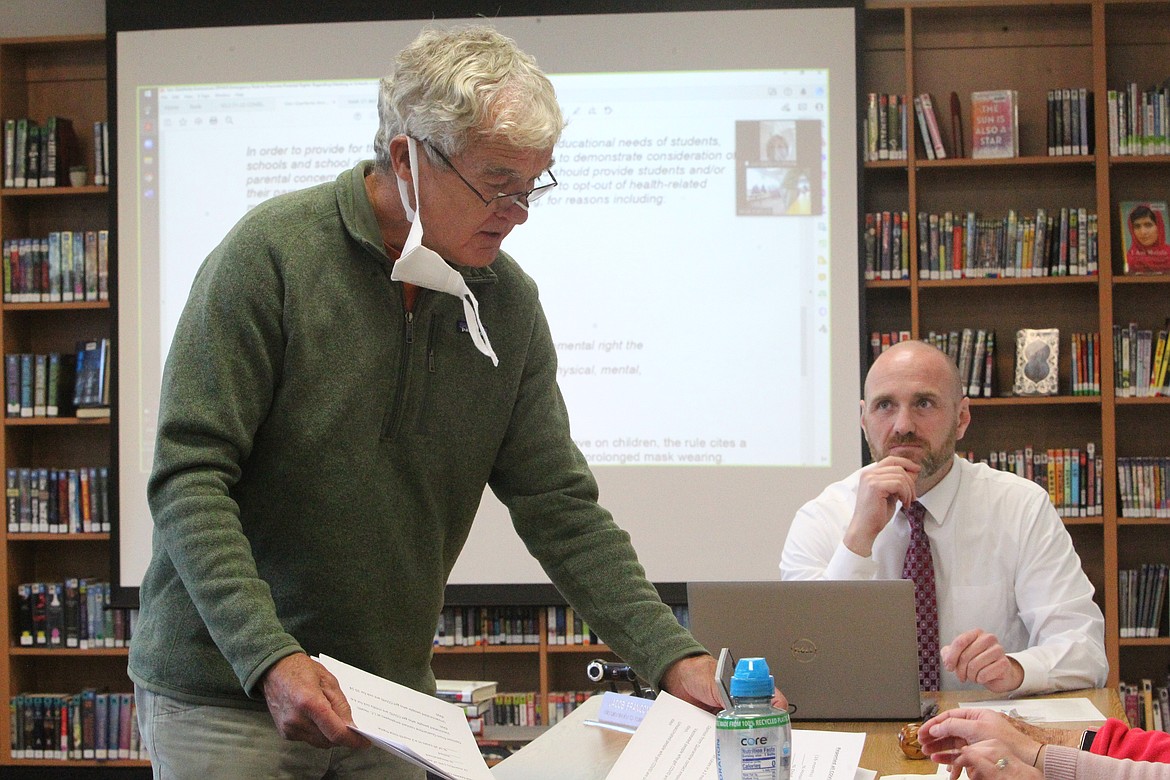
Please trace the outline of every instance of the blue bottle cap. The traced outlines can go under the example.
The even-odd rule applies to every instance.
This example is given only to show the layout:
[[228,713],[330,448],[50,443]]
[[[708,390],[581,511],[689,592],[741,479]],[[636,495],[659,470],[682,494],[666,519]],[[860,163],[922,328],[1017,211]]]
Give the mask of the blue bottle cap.
[[774,690],[774,679],[764,658],[756,657],[754,658],[742,658],[737,663],[735,671],[731,680],[730,693],[732,697],[772,697]]

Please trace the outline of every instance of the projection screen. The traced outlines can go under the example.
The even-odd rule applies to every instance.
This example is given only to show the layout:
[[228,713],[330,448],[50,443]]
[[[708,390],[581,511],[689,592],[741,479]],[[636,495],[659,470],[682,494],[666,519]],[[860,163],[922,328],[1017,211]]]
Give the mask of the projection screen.
[[[568,124],[554,155],[558,186],[503,245],[538,283],[558,351],[560,382],[570,413],[573,438],[595,469],[603,503],[630,534],[652,581],[773,579],[790,519],[801,503],[858,466],[859,324],[856,10],[846,7],[495,17],[487,20],[534,56],[555,84]],[[457,18],[129,30],[116,32],[118,463],[116,580],[122,591],[136,589],[150,557],[151,522],[144,495],[153,452],[161,368],[192,277],[207,253],[252,206],[281,193],[331,180],[342,170],[373,155],[377,85],[394,55],[426,25],[458,26]],[[548,583],[488,490],[452,584],[517,585]]]

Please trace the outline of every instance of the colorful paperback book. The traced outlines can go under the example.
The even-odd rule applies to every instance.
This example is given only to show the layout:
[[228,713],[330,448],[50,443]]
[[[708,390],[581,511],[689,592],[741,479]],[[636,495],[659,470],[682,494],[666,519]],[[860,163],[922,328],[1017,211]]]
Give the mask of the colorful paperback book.
[[1019,156],[1018,118],[1017,103],[1019,94],[1014,90],[973,91],[971,99],[972,151],[972,158],[1007,158]]

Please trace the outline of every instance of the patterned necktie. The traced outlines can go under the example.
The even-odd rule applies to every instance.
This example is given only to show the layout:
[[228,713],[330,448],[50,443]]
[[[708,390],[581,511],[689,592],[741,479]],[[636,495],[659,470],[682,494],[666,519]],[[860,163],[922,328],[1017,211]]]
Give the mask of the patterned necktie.
[[908,519],[911,532],[902,577],[915,582],[915,599],[918,640],[920,688],[924,691],[939,691],[940,673],[940,652],[938,614],[935,579],[929,540],[924,530],[923,521],[926,510],[923,505],[916,501],[903,509]]

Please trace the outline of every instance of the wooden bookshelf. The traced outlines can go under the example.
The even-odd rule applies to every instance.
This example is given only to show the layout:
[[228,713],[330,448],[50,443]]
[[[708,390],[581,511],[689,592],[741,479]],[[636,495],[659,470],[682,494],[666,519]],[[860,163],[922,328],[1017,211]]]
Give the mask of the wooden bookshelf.
[[[540,709],[542,725],[548,723],[549,693],[557,691],[600,691],[608,689],[606,685],[591,682],[586,675],[586,665],[595,658],[613,662],[618,659],[605,644],[549,643],[547,611],[541,607],[539,614],[537,643],[517,644],[482,644],[469,646],[435,647],[432,665],[436,677],[446,679],[476,679],[497,681],[499,693],[533,691],[537,693],[537,705]],[[546,726],[528,727],[488,728],[484,738],[489,741],[522,742],[534,739]]]
[[[1154,433],[1170,427],[1169,399],[1119,398],[1114,386],[1112,328],[1133,321],[1156,331],[1170,314],[1170,276],[1124,276],[1117,211],[1119,201],[1145,198],[1170,201],[1170,156],[1116,157],[1109,154],[1106,92],[1132,82],[1151,86],[1170,77],[1170,1],[1058,0],[1051,2],[901,2],[869,0],[863,12],[860,93],[933,94],[943,139],[951,139],[949,97],[952,91],[960,95],[965,150],[971,150],[970,92],[1009,88],[1019,92],[1020,157],[1008,159],[925,159],[911,109],[907,161],[864,163],[860,212],[903,210],[910,215],[910,280],[865,283],[866,331],[909,330],[912,337],[967,327],[994,327],[997,334],[996,397],[972,402],[973,425],[959,447],[976,453],[1021,447],[1081,447],[1095,441],[1104,462],[1104,515],[1066,521],[1105,616],[1110,685],[1145,677],[1165,679],[1170,656],[1165,614],[1161,639],[1119,639],[1118,570],[1144,563],[1170,563],[1170,520],[1120,518],[1117,478],[1118,457],[1170,454],[1170,438]],[[988,216],[1081,205],[1098,215],[1099,272],[1096,276],[942,281],[918,278],[917,213],[973,210]],[[1026,327],[1058,327],[1061,331],[1062,396],[1045,399],[1011,398],[1015,330]],[[1046,92],[1052,88],[1086,87],[1093,92],[1094,151],[1089,156],[1047,156]],[[1073,332],[1100,332],[1102,395],[1090,397],[1068,395],[1069,334]]]
[[[0,570],[5,571],[4,598],[0,600],[0,625],[4,626],[3,650],[0,654],[0,733],[10,734],[9,698],[20,693],[53,692],[75,693],[87,687],[124,693],[132,689],[126,673],[126,647],[88,650],[21,647],[17,641],[16,585],[32,581],[62,581],[69,577],[110,578],[110,533],[67,534],[13,533],[4,528],[0,554]],[[28,117],[41,121],[52,114],[72,118],[80,148],[81,160],[93,171],[93,122],[106,119],[106,42],[104,34],[7,39],[0,39],[0,118]],[[80,420],[74,417],[22,419],[6,417],[0,429],[0,471],[12,467],[72,468],[110,465],[112,431],[109,418]],[[74,353],[77,340],[110,335],[112,309],[109,301],[64,303],[4,303],[0,311],[0,338],[5,352]],[[94,230],[108,228],[108,187],[89,185],[81,187],[51,187],[31,189],[0,189],[0,237],[45,236],[54,230]],[[0,754],[0,766],[148,766],[147,761],[76,761],[13,759],[6,739]]]

